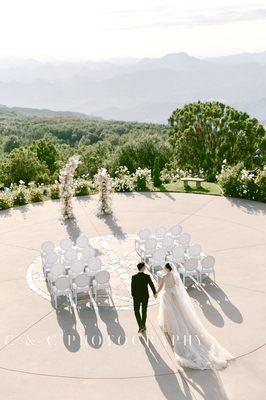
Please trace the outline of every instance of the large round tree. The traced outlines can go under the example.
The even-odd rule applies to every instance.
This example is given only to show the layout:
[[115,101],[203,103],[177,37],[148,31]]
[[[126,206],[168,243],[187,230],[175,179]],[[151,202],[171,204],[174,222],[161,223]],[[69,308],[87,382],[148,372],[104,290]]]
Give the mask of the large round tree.
[[242,161],[247,169],[255,168],[262,158],[261,149],[263,138],[265,135],[265,129],[256,119],[252,119],[245,113],[223,104],[219,102],[194,102],[174,111],[169,119],[171,128],[170,135],[170,142],[173,147],[174,155],[174,166],[186,169],[191,169],[193,174],[198,174],[201,169],[207,179],[211,181],[216,180],[216,176],[220,171],[224,158],[229,165],[234,165],[239,162]]

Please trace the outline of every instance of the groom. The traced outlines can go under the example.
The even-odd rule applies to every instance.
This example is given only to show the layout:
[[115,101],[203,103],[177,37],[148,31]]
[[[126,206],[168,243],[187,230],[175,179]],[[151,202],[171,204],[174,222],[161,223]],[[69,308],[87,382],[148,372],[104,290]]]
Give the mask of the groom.
[[[145,323],[146,325],[147,310],[149,295],[148,286],[150,286],[155,298],[157,297],[156,290],[154,285],[151,279],[150,275],[144,273],[146,267],[144,262],[140,262],[137,266],[139,272],[135,275],[132,276],[131,287],[131,293],[133,298],[134,304],[134,309],[135,315],[139,328],[139,333],[145,332],[146,328]],[[142,313],[140,313],[140,308],[142,309]]]

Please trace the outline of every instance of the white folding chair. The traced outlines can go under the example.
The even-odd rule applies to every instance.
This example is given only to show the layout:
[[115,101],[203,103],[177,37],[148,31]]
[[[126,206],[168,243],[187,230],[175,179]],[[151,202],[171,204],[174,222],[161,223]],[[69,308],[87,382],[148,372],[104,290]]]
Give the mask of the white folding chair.
[[94,257],[88,260],[88,266],[86,268],[86,272],[87,272],[89,276],[94,277],[96,273],[100,271],[101,269],[102,264],[100,259],[96,257]]
[[173,250],[174,246],[174,240],[171,236],[167,235],[163,238],[162,243],[162,247],[165,251],[169,253],[170,252]]
[[177,268],[180,268],[180,264],[181,264],[184,262],[185,258],[185,250],[183,246],[175,246],[170,256],[168,256],[169,261],[173,263]]
[[63,295],[66,296],[67,296],[71,305],[71,286],[69,277],[61,276],[57,278],[54,283],[54,286],[52,286],[52,290],[51,293],[55,304],[55,308],[57,308],[58,303],[57,298]]
[[57,263],[58,259],[58,255],[55,253],[48,253],[43,256],[43,271],[45,278],[50,271],[51,270],[51,266]]
[[74,261],[70,266],[69,271],[68,271],[70,279],[72,280],[78,276],[78,275],[83,273],[84,271],[84,265],[81,261],[77,260],[79,261]]
[[199,283],[199,277],[198,264],[198,260],[194,258],[184,260],[183,267],[180,268],[179,271],[182,275],[183,279],[183,283],[185,284],[186,277],[190,277],[195,278],[198,283]]
[[95,253],[96,253],[95,249],[91,246],[90,245],[86,247],[82,250],[81,255],[81,260],[84,261],[85,264],[87,264],[90,259],[94,257],[95,257]]
[[46,241],[42,243],[41,248],[41,254],[42,266],[43,264],[44,257],[46,254],[53,253],[55,252],[55,246],[53,242],[49,241]]
[[64,261],[65,265],[69,266],[74,263],[73,262],[77,261],[77,259],[78,255],[77,250],[72,249],[68,249],[64,254]]
[[50,271],[47,276],[47,282],[50,289],[58,277],[63,276],[65,273],[65,266],[61,264],[58,263],[51,266]]
[[195,245],[190,246],[187,250],[188,257],[191,258],[195,258],[200,259],[201,257],[201,253],[202,249],[200,245],[199,244],[195,244]]
[[135,239],[135,249],[138,254],[141,255],[141,251],[145,250],[144,249],[143,247],[146,240],[151,237],[151,232],[149,229],[145,228],[146,229],[143,229],[139,232],[138,237],[139,238]]
[[160,245],[167,232],[166,228],[165,228],[162,226],[161,226],[155,229],[155,237],[157,241],[157,245],[158,244]]
[[76,246],[80,249],[85,249],[88,245],[89,247],[89,240],[87,236],[83,234],[82,234],[77,238],[76,242]]
[[148,263],[148,264],[150,267],[153,274],[155,273],[155,268],[161,267],[159,268],[161,268],[164,266],[166,258],[166,253],[165,249],[161,248],[155,250],[152,257],[150,259]]
[[51,241],[46,241],[42,243],[41,247],[41,251],[45,254],[49,253],[54,252],[55,246],[53,242]]
[[89,293],[90,289],[90,277],[85,273],[81,273],[75,277],[74,281],[72,284],[72,288],[74,300],[74,301],[77,306],[77,302],[78,294],[83,293]]
[[213,274],[213,278],[215,282],[215,271],[214,267],[215,263],[215,258],[212,256],[207,256],[200,261],[200,265],[198,268],[200,279],[200,283],[202,283],[202,276],[204,275],[208,275]]
[[112,297],[112,292],[110,284],[110,273],[107,271],[100,271],[95,275],[95,279],[93,281],[92,287],[93,293],[95,297],[95,301],[97,302],[98,296],[98,291],[106,290],[108,296],[109,293],[110,297]]
[[183,246],[184,246],[185,250],[189,245],[191,237],[189,233],[182,233],[178,239],[178,243]]
[[174,240],[178,240],[179,237],[182,231],[182,226],[179,224],[175,224],[177,225],[172,226],[169,232],[170,232],[171,235]]
[[157,240],[154,238],[149,238],[145,241],[144,245],[144,249],[141,254],[141,258],[144,260],[146,260],[152,257],[153,253],[156,249],[157,244]]
[[59,244],[59,251],[61,256],[63,256],[68,250],[72,249],[73,245],[72,241],[68,238],[64,238],[66,239],[62,239]]

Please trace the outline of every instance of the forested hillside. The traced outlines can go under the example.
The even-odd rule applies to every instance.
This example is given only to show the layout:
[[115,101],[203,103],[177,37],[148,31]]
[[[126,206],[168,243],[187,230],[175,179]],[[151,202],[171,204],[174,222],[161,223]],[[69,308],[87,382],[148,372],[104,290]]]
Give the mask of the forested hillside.
[[[160,168],[164,166],[171,153],[170,146],[167,141],[169,126],[145,123],[95,120],[85,117],[57,116],[22,116],[13,111],[12,113],[8,112],[0,114],[0,155],[2,162],[2,167],[0,173],[0,181],[8,185],[21,179],[30,180],[35,179],[46,182],[57,178],[60,168],[70,155],[77,153],[81,156],[83,162],[79,169],[79,173],[94,175],[99,167],[106,166],[111,173],[120,165],[126,165],[132,171],[139,167],[152,167],[156,157],[160,158]],[[10,173],[4,172],[3,163],[11,162],[10,158],[16,160],[14,166],[15,170]],[[42,162],[49,158],[51,162]],[[36,173],[29,172],[36,171]]]
[[[14,111],[0,114],[0,189],[11,188],[22,182],[26,184],[51,185],[58,180],[60,170],[71,155],[79,155],[81,162],[76,172],[76,177],[92,181],[99,169],[105,167],[112,178],[122,173],[123,177],[118,186],[118,190],[131,190],[127,181],[130,174],[151,176],[156,187],[168,181],[189,175],[202,177],[211,182],[221,181],[225,191],[230,194],[257,199],[265,199],[265,148],[266,141],[265,130],[259,122],[245,113],[219,102],[195,102],[174,110],[169,119],[169,125],[133,122],[107,121],[75,116],[23,116]],[[145,190],[146,184],[139,187]]]

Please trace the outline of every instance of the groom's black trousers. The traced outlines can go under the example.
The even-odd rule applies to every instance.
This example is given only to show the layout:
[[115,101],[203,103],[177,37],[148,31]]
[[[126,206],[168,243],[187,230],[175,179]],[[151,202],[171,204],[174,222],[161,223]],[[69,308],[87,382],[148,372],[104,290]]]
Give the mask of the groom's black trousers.
[[[137,322],[139,326],[139,328],[141,328],[145,327],[147,315],[148,298],[138,298],[134,297],[134,311]],[[141,308],[141,313],[140,311]]]

